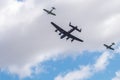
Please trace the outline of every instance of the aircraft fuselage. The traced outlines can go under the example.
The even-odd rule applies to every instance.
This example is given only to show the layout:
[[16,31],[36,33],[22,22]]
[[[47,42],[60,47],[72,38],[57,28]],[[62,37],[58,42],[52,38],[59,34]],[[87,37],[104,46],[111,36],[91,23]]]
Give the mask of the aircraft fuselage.
[[[76,28],[72,28],[72,29],[68,31],[69,32],[61,36],[61,40],[62,39],[68,35],[68,34],[72,33],[75,29]],[[68,38],[67,37],[67,39],[68,39]]]

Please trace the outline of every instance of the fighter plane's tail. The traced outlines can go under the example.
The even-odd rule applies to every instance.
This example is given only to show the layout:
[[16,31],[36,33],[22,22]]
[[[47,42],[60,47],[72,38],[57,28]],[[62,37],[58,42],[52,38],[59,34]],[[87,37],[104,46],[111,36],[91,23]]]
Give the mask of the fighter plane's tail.
[[78,31],[79,32],[83,31],[81,30],[83,29],[78,29],[78,27],[76,26],[74,26],[70,23],[72,22],[69,22],[69,26]]
[[115,45],[114,41],[112,44],[113,45]]
[[114,41],[110,46],[115,45]]
[[52,9],[57,9],[54,7],[52,7]]

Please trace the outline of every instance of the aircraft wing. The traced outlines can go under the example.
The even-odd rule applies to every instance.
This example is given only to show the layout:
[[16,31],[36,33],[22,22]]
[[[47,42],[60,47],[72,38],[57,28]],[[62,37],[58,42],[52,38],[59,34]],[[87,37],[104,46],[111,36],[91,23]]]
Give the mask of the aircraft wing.
[[78,41],[82,42],[84,41],[76,37],[71,34],[66,35],[70,38],[71,38]]
[[49,11],[45,9],[42,9],[46,12],[49,13]]
[[108,45],[104,44],[105,47],[108,48]]
[[66,34],[66,31],[61,28],[57,25],[55,23],[51,22],[52,25],[60,32],[64,34]]
[[55,23],[51,22],[52,25],[58,30],[59,30],[59,33],[60,31],[63,35],[63,39],[65,36],[69,36],[68,37],[78,41],[82,42],[84,41],[74,36],[61,28],[57,25]]
[[54,15],[55,17],[56,15],[56,14],[51,12],[50,14]]
[[109,49],[113,50],[115,49],[110,47]]

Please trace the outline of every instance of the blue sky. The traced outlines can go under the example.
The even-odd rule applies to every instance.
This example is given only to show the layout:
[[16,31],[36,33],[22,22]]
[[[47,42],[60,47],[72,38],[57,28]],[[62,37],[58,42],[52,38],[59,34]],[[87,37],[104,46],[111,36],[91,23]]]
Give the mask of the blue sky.
[[[91,52],[85,51],[83,55],[78,56],[74,58],[70,56],[68,57],[62,58],[64,59],[52,60],[46,61],[41,64],[40,65],[39,63],[39,67],[40,69],[42,64],[42,66],[44,70],[41,72],[37,74],[32,74],[32,77],[26,77],[21,80],[46,80],[51,79],[49,80],[54,80],[54,78],[58,75],[62,73],[62,74],[66,74],[66,73],[79,68],[79,67],[83,65],[94,64],[94,61],[103,53],[99,52]],[[88,79],[86,80],[91,80],[95,79],[99,80],[103,79],[104,80],[111,80],[115,75],[114,73],[118,70],[119,70],[120,67],[119,62],[120,61],[119,58],[120,58],[119,54],[116,54],[116,55],[113,59],[108,62],[110,62],[108,66],[107,65],[106,69],[95,74],[91,77]],[[0,79],[3,80],[20,80],[18,75],[12,74],[14,75],[7,73],[9,72],[4,71],[2,72],[0,72]],[[34,69],[33,70],[34,72]]]
[[[119,38],[120,30],[120,11],[119,9],[120,5],[120,1],[116,0],[104,1],[106,0],[48,0],[6,0],[4,1],[0,1],[0,80],[102,80],[120,80],[120,64],[119,66],[120,58],[120,36]],[[73,32],[73,36],[74,35],[85,41],[83,43],[75,41],[71,43],[71,39],[67,40],[65,39],[60,39],[59,33],[55,33],[55,28],[49,22],[54,22],[62,28],[67,31],[72,28],[69,27],[69,21],[73,25],[78,26],[78,28],[83,28],[81,33],[77,32]],[[53,6],[57,9],[53,11],[57,16],[48,15],[42,9],[46,9],[50,10]],[[113,51],[109,50],[104,47],[103,44],[107,44],[110,45],[113,41],[116,45],[112,46],[116,49]]]

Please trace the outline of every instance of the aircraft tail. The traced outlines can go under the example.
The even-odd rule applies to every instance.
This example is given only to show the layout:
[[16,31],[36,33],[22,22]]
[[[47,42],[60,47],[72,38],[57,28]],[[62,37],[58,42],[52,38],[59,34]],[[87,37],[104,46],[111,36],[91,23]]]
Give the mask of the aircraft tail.
[[113,45],[115,45],[114,41],[112,44]]
[[76,26],[74,26],[70,23],[72,22],[69,22],[69,26],[78,31],[79,32],[83,31],[81,30],[83,29],[78,29],[78,27]]
[[69,26],[71,26],[71,22],[69,22]]
[[81,32],[83,30],[81,29],[75,29],[79,32]]
[[57,9],[54,7],[52,7],[52,9]]

